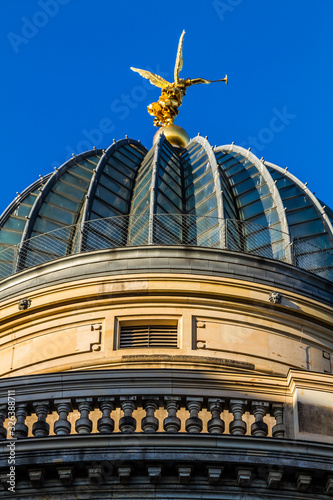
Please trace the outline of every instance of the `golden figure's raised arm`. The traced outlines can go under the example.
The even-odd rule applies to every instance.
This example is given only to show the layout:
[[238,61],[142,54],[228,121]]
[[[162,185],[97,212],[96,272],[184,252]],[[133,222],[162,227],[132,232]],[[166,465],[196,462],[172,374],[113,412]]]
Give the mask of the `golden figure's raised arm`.
[[183,66],[183,56],[182,52],[183,44],[183,39],[185,34],[185,30],[183,30],[179,41],[177,53],[175,66],[174,71],[174,81],[176,85],[179,83],[179,72],[182,70]]
[[163,78],[160,76],[150,72],[146,70],[139,69],[131,67],[130,69],[138,73],[143,77],[149,80],[151,84],[158,87],[163,89],[164,88],[171,85],[171,83],[167,81]]
[[[198,84],[207,84],[217,82],[225,82],[226,84],[228,83],[227,76],[226,74],[225,77],[225,78],[217,80],[208,80],[200,78],[190,79],[188,85],[188,86]],[[187,80],[186,81],[187,83]]]

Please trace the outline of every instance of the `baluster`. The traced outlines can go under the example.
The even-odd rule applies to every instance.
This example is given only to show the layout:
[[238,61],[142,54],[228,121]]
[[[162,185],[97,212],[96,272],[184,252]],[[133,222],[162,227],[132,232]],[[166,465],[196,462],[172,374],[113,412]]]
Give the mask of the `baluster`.
[[141,427],[144,432],[148,433],[152,433],[157,431],[159,426],[159,421],[154,415],[155,411],[159,408],[159,398],[150,396],[143,396],[142,398],[143,402],[143,406],[146,412],[146,416],[142,419],[141,423]]
[[0,440],[5,440],[7,437],[7,429],[3,426],[4,422],[7,417],[7,405],[0,405]]
[[25,426],[25,420],[28,414],[27,405],[26,403],[20,403],[16,405],[16,419],[17,419],[13,433],[13,437],[18,438],[23,438],[27,437],[28,433],[28,428],[26,424]]
[[132,396],[130,397],[120,397],[121,408],[124,412],[124,416],[119,420],[119,428],[121,432],[126,433],[131,433],[135,432],[136,428],[136,420],[132,416],[133,411],[136,409],[136,396]]
[[209,398],[208,401],[208,407],[213,417],[207,422],[207,428],[209,433],[218,434],[223,434],[225,427],[225,423],[220,417],[220,415],[223,410],[225,400],[221,399]]
[[203,398],[191,397],[193,398],[186,398],[187,405],[187,409],[188,409],[190,413],[190,418],[186,419],[185,425],[186,431],[190,433],[198,433],[202,431],[202,420],[198,416],[198,412],[202,409]]
[[86,434],[91,433],[92,429],[92,421],[88,418],[90,412],[92,408],[92,398],[76,398],[75,402],[77,403],[78,409],[80,413],[80,417],[75,423],[75,429],[78,434]]
[[102,417],[98,420],[97,424],[97,428],[99,432],[104,434],[107,433],[112,433],[114,429],[114,420],[110,416],[111,412],[115,409],[115,403],[114,405],[115,397],[101,397],[98,398],[100,410],[102,411]]
[[71,423],[67,419],[68,414],[72,411],[72,405],[70,399],[63,399],[59,400],[54,401],[59,418],[54,424],[54,431],[56,435],[66,435],[70,434],[71,430]]
[[236,435],[244,435],[246,432],[246,423],[242,419],[242,415],[244,414],[247,401],[243,400],[230,400],[230,407],[234,417],[234,420],[230,423],[229,428],[231,434]]
[[168,416],[164,419],[163,426],[164,430],[169,433],[175,433],[179,431],[181,426],[181,421],[176,415],[180,405],[181,398],[177,396],[165,396],[164,399],[165,403],[165,407],[168,412]]
[[284,438],[285,434],[285,425],[283,422],[283,403],[273,403],[272,406],[272,413],[274,417],[276,420],[276,424],[277,425],[273,426],[272,433],[273,437],[280,438]]
[[257,436],[266,437],[268,433],[268,428],[267,423],[263,422],[263,418],[266,414],[269,407],[269,403],[265,402],[252,402],[251,408],[254,416],[255,416],[255,422],[251,426],[251,435]]
[[32,432],[35,437],[43,437],[49,435],[49,425],[46,421],[46,419],[50,409],[48,401],[40,401],[32,403],[38,418],[38,421],[33,424]]

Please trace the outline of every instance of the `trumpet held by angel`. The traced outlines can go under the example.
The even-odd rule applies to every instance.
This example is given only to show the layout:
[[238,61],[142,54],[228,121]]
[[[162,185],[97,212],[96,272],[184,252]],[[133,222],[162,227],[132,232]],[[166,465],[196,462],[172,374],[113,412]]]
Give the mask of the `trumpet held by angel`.
[[162,89],[162,93],[157,102],[153,102],[147,107],[148,113],[154,117],[154,125],[158,127],[172,125],[179,112],[178,109],[181,106],[183,98],[186,94],[187,88],[193,85],[200,84],[207,84],[215,82],[225,82],[227,85],[227,74],[223,79],[217,80],[209,80],[201,78],[187,79],[179,78],[179,74],[183,67],[183,39],[186,31],[183,31],[179,41],[174,72],[174,82],[170,83],[162,77],[149,71],[131,67],[130,69],[138,73],[143,77],[149,80],[151,84]]

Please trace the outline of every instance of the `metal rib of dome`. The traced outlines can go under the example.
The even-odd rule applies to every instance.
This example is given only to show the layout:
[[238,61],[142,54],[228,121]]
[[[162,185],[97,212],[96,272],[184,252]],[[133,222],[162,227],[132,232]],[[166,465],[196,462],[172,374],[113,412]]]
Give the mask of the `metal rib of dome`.
[[239,251],[283,261],[311,271],[327,279],[333,279],[333,245],[332,210],[326,207],[299,181],[286,170],[258,158],[249,151],[234,145],[228,145],[212,148],[207,140],[199,136],[191,140],[186,148],[173,147],[162,134],[149,152],[140,142],[128,138],[113,143],[107,150],[93,150],[70,159],[58,170],[39,180],[18,196],[0,218],[0,275],[3,277],[19,270],[74,253],[113,247],[145,245],[183,245],[202,246]]
[[216,156],[220,167],[227,177],[237,205],[241,220],[249,222],[254,225],[249,227],[246,235],[245,250],[250,251],[259,250],[261,246],[260,238],[255,239],[254,235],[262,230],[258,226],[270,227],[272,235],[276,236],[276,240],[271,242],[271,258],[281,258],[281,249],[284,248],[284,257],[287,262],[291,263],[290,239],[287,222],[283,205],[279,192],[275,185],[274,181],[263,162],[249,151],[235,145],[229,145],[216,148]]
[[21,243],[22,237],[27,221],[31,209],[39,195],[42,187],[47,181],[52,174],[48,174],[35,182],[18,195],[2,214],[0,218],[0,265],[6,274],[11,274],[15,268],[16,263],[17,247]]
[[0,218],[0,225],[1,229],[0,236],[0,251],[11,245],[18,244],[21,242],[22,236],[30,211],[36,200],[42,187],[47,181],[52,174],[48,174],[35,182],[18,195],[2,214]]
[[[78,222],[93,172],[96,167],[103,151],[92,150],[71,159],[64,164],[49,177],[31,209],[22,237],[22,247],[17,260],[16,271],[26,267],[26,261],[30,259],[39,262],[47,261],[49,257],[42,240],[34,237],[42,234],[49,233],[54,242],[53,258],[64,256],[70,253],[73,242],[73,233],[72,229],[62,229],[66,226],[71,226]],[[55,233],[54,231],[60,228],[64,231]]]
[[[128,139],[124,139],[116,142],[110,146],[99,162],[87,193],[87,202],[82,219],[83,229],[83,236],[80,246],[84,246],[85,250],[91,250],[116,246],[124,246],[127,240],[128,224],[128,217],[121,217],[129,214],[134,182],[139,168],[145,156],[149,152],[139,142]],[[101,224],[92,222],[101,219],[105,221]],[[88,226],[85,221],[92,221]],[[112,234],[112,238],[106,235]]]

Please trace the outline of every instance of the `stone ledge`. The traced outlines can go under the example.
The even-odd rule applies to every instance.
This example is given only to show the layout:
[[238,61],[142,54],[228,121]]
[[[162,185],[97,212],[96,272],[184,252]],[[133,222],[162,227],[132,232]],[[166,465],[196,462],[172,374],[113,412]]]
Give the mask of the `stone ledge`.
[[[95,434],[48,437],[35,439],[31,438],[16,441],[16,466],[37,464],[42,465],[59,463],[60,451],[62,458],[60,464],[99,460],[110,460],[111,456],[113,463],[143,461],[156,462],[161,461],[165,462],[210,463],[215,464],[220,463],[245,464],[249,466],[264,464],[272,466],[280,466],[297,468],[301,471],[311,470],[331,472],[333,465],[332,445],[286,439],[277,439],[246,436],[234,436],[226,435],[218,436],[180,433],[156,434],[137,433],[130,435],[118,433],[107,435],[101,435]],[[6,467],[8,456],[7,443],[2,441],[0,447],[0,468]]]
[[[332,304],[333,300],[332,283],[304,270],[282,262],[242,253],[223,250],[177,246],[147,246],[103,250],[70,256],[35,267],[21,272],[2,280],[0,287],[0,299],[7,299],[12,296],[41,288],[47,285],[102,276],[122,275],[137,273],[170,273],[191,274],[224,277],[230,277],[234,279],[247,280],[298,293],[322,302]],[[138,266],[141,261],[142,265]]]
[[[100,396],[105,395],[106,387],[113,388],[108,391],[126,395],[131,393],[139,394],[148,393],[175,394],[180,392],[184,395],[202,395],[203,390],[212,395],[220,397],[222,392],[231,396],[238,397],[240,393],[253,394],[258,398],[260,393],[266,399],[276,395],[284,402],[293,397],[296,388],[322,390],[326,392],[333,392],[333,380],[331,374],[326,374],[294,370],[290,370],[287,377],[262,374],[255,374],[240,370],[235,371],[217,370],[215,365],[210,370],[204,369],[198,370],[175,368],[157,368],[133,369],[68,371],[63,372],[6,378],[0,379],[0,404],[8,404],[8,390],[14,390],[16,402],[25,401],[37,401],[49,398],[78,397],[88,395]],[[159,361],[164,363],[168,360],[167,356],[160,355]],[[198,362],[196,356],[190,356],[192,363]],[[154,379],[154,388],[150,385]]]

